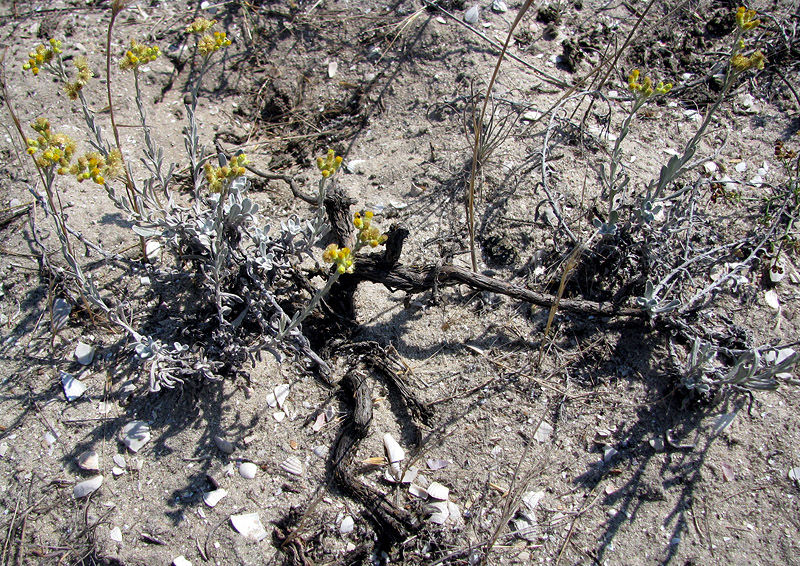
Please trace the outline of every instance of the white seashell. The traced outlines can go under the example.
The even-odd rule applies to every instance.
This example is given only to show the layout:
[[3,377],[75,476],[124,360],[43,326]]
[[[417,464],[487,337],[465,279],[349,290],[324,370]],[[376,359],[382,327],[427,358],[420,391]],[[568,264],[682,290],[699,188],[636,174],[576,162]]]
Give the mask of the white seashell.
[[527,506],[530,511],[533,511],[545,495],[545,492],[540,490],[541,491],[531,491],[524,493],[522,499],[523,503]]
[[401,461],[405,458],[405,451],[389,433],[386,433],[383,438],[384,447],[387,459],[390,463],[395,463]]
[[775,310],[780,310],[780,303],[777,292],[773,289],[766,292],[764,296],[764,300],[768,306]]
[[323,459],[327,456],[328,452],[328,447],[321,445],[313,448],[312,451],[316,456]]
[[780,260],[776,260],[771,266],[769,271],[769,275],[771,282],[776,283],[780,282],[784,278],[786,269],[784,262]]
[[258,469],[257,465],[251,462],[243,462],[239,468],[239,472],[242,477],[246,479],[251,479],[255,478]]
[[451,501],[447,502],[449,514],[449,521],[458,523],[461,520],[462,516],[460,509],[457,504]]
[[114,541],[117,542],[122,542],[122,535],[121,531],[119,527],[114,527],[109,533],[109,538]]
[[55,327],[54,330],[57,331],[65,327],[68,322],[72,309],[70,303],[62,298],[56,298],[53,303],[53,323]]
[[285,401],[287,400],[290,390],[290,385],[285,383],[277,386],[274,390],[275,397],[278,407],[283,409]]
[[332,78],[337,74],[338,68],[338,63],[334,61],[328,64],[327,71],[328,78]]
[[422,499],[428,499],[428,493],[426,489],[412,483],[409,487],[409,493],[413,496]]
[[161,243],[157,240],[153,239],[147,241],[145,248],[146,254],[149,260],[159,259],[161,254]]
[[339,529],[341,534],[345,535],[353,532],[354,528],[354,520],[352,516],[348,515],[342,521]]
[[113,459],[114,463],[121,468],[126,468],[126,463],[125,459],[122,455],[118,454],[115,454],[112,459]]
[[203,499],[206,505],[213,508],[229,493],[224,489],[220,488],[213,491],[209,492],[203,494]]
[[112,469],[112,473],[115,477],[123,475],[126,471],[122,468],[115,465]]
[[85,497],[98,490],[101,486],[103,482],[103,475],[99,475],[76,484],[73,489],[73,498],[77,499]]
[[718,167],[716,163],[712,161],[708,161],[703,164],[703,168],[705,172],[706,173],[710,175],[715,172],[717,171]]
[[77,345],[74,353],[75,357],[80,364],[85,366],[91,364],[94,358],[95,352],[95,347],[80,341]]
[[534,435],[534,439],[541,443],[545,442],[549,439],[553,432],[553,428],[550,424],[545,421],[542,421],[536,431]]
[[605,446],[603,449],[603,461],[608,462],[614,458],[618,453],[616,449],[610,446]]
[[151,439],[151,435],[149,425],[142,421],[132,421],[123,427],[120,433],[120,441],[123,442],[128,449],[135,453],[139,450]]
[[2,443],[0,443],[0,457],[4,457],[7,452],[8,448],[8,444],[4,442]]
[[431,470],[437,470],[446,468],[449,464],[448,460],[438,459],[428,459],[426,461],[427,467]]
[[78,456],[78,459],[77,459],[79,467],[84,470],[89,470],[96,471],[100,469],[99,464],[99,457],[97,453],[93,450],[87,450]]
[[263,526],[260,520],[258,513],[249,513],[251,514],[231,515],[231,522],[235,530],[247,538],[255,539],[256,541],[260,541],[267,537],[268,533]]
[[447,520],[450,514],[448,505],[446,501],[437,501],[428,504],[425,509],[428,514],[430,514],[429,520],[433,523],[441,525]]
[[492,10],[499,13],[503,13],[507,12],[508,8],[507,3],[503,0],[493,0],[492,5]]
[[182,555],[181,555],[177,557],[172,561],[172,566],[192,566],[192,563]]
[[419,472],[419,471],[415,466],[405,471],[402,478],[401,482],[405,484],[409,484],[413,482],[416,478]]
[[466,11],[464,17],[464,21],[469,24],[475,24],[478,22],[480,14],[480,9],[479,5],[474,5]]
[[286,413],[282,411],[278,411],[278,412],[273,413],[273,418],[278,422],[282,422],[286,417]]
[[218,449],[222,452],[227,454],[231,454],[234,452],[235,448],[233,444],[220,436],[214,434],[213,439],[214,443]]
[[79,398],[86,391],[87,387],[84,383],[75,378],[69,373],[61,371],[60,373],[60,377],[67,401],[71,402]]
[[742,172],[746,171],[747,167],[747,162],[743,161],[740,161],[742,162],[737,163],[734,168],[737,172]]
[[446,501],[449,496],[449,488],[437,482],[433,482],[428,486],[427,491],[428,495],[433,499],[441,501]]
[[512,521],[515,531],[516,536],[530,542],[535,542],[537,539],[538,523],[535,517],[532,513],[521,514]]
[[532,110],[525,112],[522,116],[522,120],[527,121],[532,121],[530,122],[536,121],[542,117],[542,113],[536,110]]
[[391,483],[399,483],[402,475],[402,470],[399,463],[396,462],[391,464],[384,472],[384,476],[387,481]]
[[303,469],[302,464],[297,457],[292,456],[283,462],[280,466],[283,470],[291,474],[299,476],[303,475]]

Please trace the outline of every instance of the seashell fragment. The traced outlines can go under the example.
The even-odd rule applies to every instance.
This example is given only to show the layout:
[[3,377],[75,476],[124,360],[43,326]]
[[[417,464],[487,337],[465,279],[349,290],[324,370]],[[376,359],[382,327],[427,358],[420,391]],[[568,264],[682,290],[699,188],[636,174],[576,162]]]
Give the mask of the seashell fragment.
[[326,446],[320,445],[313,448],[312,451],[316,456],[323,459],[327,456],[328,452],[328,448]]
[[348,515],[342,521],[339,529],[341,534],[345,535],[353,532],[354,528],[354,520],[352,516]]
[[427,459],[426,462],[427,465],[430,470],[437,470],[446,468],[449,464],[448,460],[438,459]]
[[203,494],[203,499],[206,505],[213,508],[226,496],[228,492],[224,489],[220,488]]
[[449,488],[437,482],[433,482],[428,486],[427,491],[428,495],[433,499],[441,501],[446,501],[449,496]]
[[121,468],[126,468],[126,462],[124,457],[120,454],[115,454],[112,459],[113,459],[114,463]]
[[116,477],[123,475],[126,471],[122,468],[115,465],[112,469],[112,474]]
[[99,457],[97,453],[93,450],[87,450],[78,456],[77,461],[80,468],[84,470],[97,471],[99,470]]
[[172,565],[173,566],[192,566],[192,563],[182,555],[180,555],[173,560]]
[[384,447],[387,459],[391,463],[401,462],[405,457],[405,451],[389,433],[386,433],[383,438]]
[[280,466],[283,470],[291,474],[299,476],[303,476],[303,469],[302,464],[297,457],[292,456],[283,462]]
[[260,541],[267,537],[268,533],[265,529],[260,520],[258,513],[249,513],[251,514],[232,515],[230,519],[235,530],[247,538],[249,538]]
[[93,361],[95,353],[95,347],[80,341],[77,345],[74,353],[75,357],[80,364],[85,366],[89,365]]
[[123,427],[120,433],[120,441],[130,450],[135,453],[139,450],[151,439],[151,435],[149,425],[142,421],[132,421]]
[[121,531],[119,527],[114,527],[109,533],[109,538],[114,541],[117,542],[122,542],[122,535]]
[[430,514],[429,519],[432,523],[443,525],[450,515],[448,504],[446,501],[436,501],[426,505],[426,512]]
[[274,396],[277,406],[282,409],[284,408],[284,404],[288,397],[290,389],[290,385],[288,383],[284,383],[277,386],[274,390]]
[[544,443],[549,439],[553,432],[553,428],[550,424],[545,421],[542,421],[536,431],[533,437],[540,443]]
[[474,5],[466,11],[464,17],[464,21],[469,24],[475,24],[479,21],[480,11],[479,5]]
[[63,388],[68,402],[74,401],[83,395],[87,388],[85,384],[68,373],[61,371],[60,376]]
[[214,435],[213,438],[214,443],[218,449],[222,452],[226,454],[232,454],[235,449],[234,445],[230,442],[218,435]]
[[412,483],[409,487],[409,493],[413,496],[422,499],[428,499],[428,494],[427,490],[423,487],[421,487]]
[[98,490],[102,486],[103,478],[102,474],[94,477],[76,484],[73,489],[73,499],[79,499],[85,497]]
[[258,469],[257,465],[251,462],[243,462],[239,468],[239,472],[242,477],[246,479],[251,479],[255,478]]

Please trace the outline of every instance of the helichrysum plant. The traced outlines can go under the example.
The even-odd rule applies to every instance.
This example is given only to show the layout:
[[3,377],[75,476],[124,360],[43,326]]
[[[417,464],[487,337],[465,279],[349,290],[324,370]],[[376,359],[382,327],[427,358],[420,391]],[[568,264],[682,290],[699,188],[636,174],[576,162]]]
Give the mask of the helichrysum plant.
[[[34,48],[22,69],[37,75],[44,69],[58,77],[69,99],[80,101],[92,149],[81,154],[75,141],[58,131],[44,116],[32,123],[33,134],[25,137],[27,149],[45,182],[44,206],[54,219],[69,270],[90,305],[129,334],[135,354],[149,370],[151,391],[174,386],[199,375],[211,379],[244,371],[245,362],[267,349],[283,360],[288,355],[315,363],[322,372],[328,371],[325,363],[315,355],[302,331],[302,322],[312,313],[340,276],[352,271],[359,249],[380,245],[386,239],[373,224],[372,212],[357,213],[353,220],[357,240],[352,249],[330,245],[318,257],[317,248],[329,230],[323,204],[343,159],[332,150],[317,160],[319,176],[315,214],[307,221],[294,214],[274,225],[261,219],[258,205],[248,196],[247,157],[244,153],[209,155],[201,141],[196,112],[201,81],[213,64],[214,55],[233,44],[224,31],[213,30],[217,22],[199,17],[185,29],[193,37],[201,65],[189,83],[188,124],[183,133],[192,176],[193,199],[188,206],[180,206],[172,194],[174,164],[164,163],[164,153],[147,122],[147,109],[139,84],[146,65],[159,58],[160,48],[133,40],[117,62],[116,71],[133,74],[140,128],[144,139],[143,170],[137,172],[123,158],[116,132],[117,148],[105,142],[102,129],[83,94],[91,85],[92,73],[85,58],[75,57],[73,71],[67,71],[62,58],[62,43],[55,39]],[[134,328],[132,306],[102,295],[92,278],[84,272],[70,243],[71,229],[58,206],[58,183],[71,179],[100,186],[131,221],[133,231],[143,239],[159,239],[178,268],[193,268],[195,317],[213,328],[167,336],[149,336]],[[324,284],[309,300],[290,284],[304,257],[316,258],[333,265]],[[169,273],[152,265],[152,278]],[[115,1],[112,16],[116,16],[124,6]],[[165,285],[175,277],[164,277]]]

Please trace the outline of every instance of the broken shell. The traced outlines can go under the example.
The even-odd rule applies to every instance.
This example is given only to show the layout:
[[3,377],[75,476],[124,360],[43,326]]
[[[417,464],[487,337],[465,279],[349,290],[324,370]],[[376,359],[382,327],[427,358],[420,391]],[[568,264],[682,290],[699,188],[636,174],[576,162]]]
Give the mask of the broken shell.
[[87,450],[78,456],[78,464],[81,469],[95,471],[99,470],[99,457],[97,453],[93,450]]
[[118,454],[116,454],[112,458],[115,464],[121,468],[126,468],[126,463],[125,459],[122,455]]
[[446,501],[437,501],[426,505],[426,512],[430,515],[429,520],[434,523],[441,525],[447,520],[450,514],[448,504]]
[[81,397],[88,387],[85,384],[68,373],[63,371],[59,373],[67,401],[71,402]]
[[112,469],[112,474],[116,477],[124,474],[126,472],[123,468],[116,466],[115,465]]
[[611,460],[617,455],[618,451],[614,448],[610,446],[605,446],[603,449],[603,461],[608,462]]
[[283,470],[291,474],[299,476],[303,475],[303,469],[302,464],[298,458],[293,456],[284,461],[280,466]]
[[224,489],[220,488],[213,491],[209,492],[203,494],[203,499],[206,505],[213,508],[226,496],[228,492]]
[[267,402],[269,406],[273,408],[277,406],[282,409],[290,390],[290,384],[280,384],[274,388],[273,392],[267,395]]
[[348,515],[342,521],[340,525],[340,533],[344,535],[353,532],[354,528],[354,520],[352,516]]
[[774,262],[771,266],[769,271],[769,275],[771,282],[776,283],[780,282],[784,278],[785,274],[785,266],[784,262],[779,259]]
[[449,500],[447,503],[449,514],[449,518],[451,522],[458,522],[461,520],[462,516],[460,509],[457,504]]
[[522,498],[523,502],[530,511],[533,511],[539,503],[543,498],[546,492],[539,490],[541,491],[530,491],[525,493]]
[[151,437],[149,425],[142,421],[132,421],[124,426],[120,434],[120,441],[130,450],[135,453],[139,450],[149,441]]
[[445,468],[450,464],[447,460],[439,459],[427,459],[426,462],[427,465],[430,470],[437,470]]
[[239,472],[242,477],[246,479],[251,479],[255,478],[257,471],[258,467],[254,463],[250,462],[243,462],[239,468]]
[[214,434],[213,440],[217,448],[222,452],[228,454],[232,454],[235,448],[233,444],[220,436]]
[[395,463],[401,461],[405,458],[405,452],[403,449],[391,435],[388,433],[383,436],[384,447],[387,459],[390,463]]
[[182,555],[180,555],[173,560],[172,565],[173,566],[192,566],[192,563]]
[[312,424],[312,429],[314,432],[318,432],[325,426],[326,420],[325,413],[321,413],[317,415],[317,416],[313,425]]
[[267,537],[268,533],[265,529],[260,520],[258,513],[249,513],[251,514],[232,515],[230,519],[235,530],[244,536],[250,538],[260,541]]
[[79,342],[76,348],[74,353],[75,357],[80,364],[85,366],[91,364],[94,358],[95,352],[95,347],[85,343]]
[[286,413],[282,411],[278,411],[273,414],[273,418],[278,422],[282,422],[285,418],[286,417]]
[[549,439],[553,432],[553,428],[550,424],[545,421],[542,421],[534,434],[534,439],[541,443],[545,442]]
[[465,12],[464,17],[464,21],[469,24],[475,24],[479,21],[480,9],[479,5],[474,5]]
[[109,533],[109,538],[114,541],[117,542],[122,542],[122,536],[121,529],[118,527],[114,527]]
[[102,486],[103,478],[102,474],[94,477],[76,484],[73,489],[73,498],[77,499],[85,497],[98,490]]
[[325,446],[321,445],[313,448],[312,451],[316,456],[323,459],[327,456],[328,452],[328,448]]
[[446,501],[449,496],[449,488],[437,482],[433,482],[428,486],[427,491],[428,495],[433,499],[441,501]]
[[421,499],[428,499],[428,493],[426,489],[412,483],[409,487],[409,492],[411,495]]
[[419,472],[416,467],[412,467],[404,472],[401,482],[404,483],[409,484],[415,480]]

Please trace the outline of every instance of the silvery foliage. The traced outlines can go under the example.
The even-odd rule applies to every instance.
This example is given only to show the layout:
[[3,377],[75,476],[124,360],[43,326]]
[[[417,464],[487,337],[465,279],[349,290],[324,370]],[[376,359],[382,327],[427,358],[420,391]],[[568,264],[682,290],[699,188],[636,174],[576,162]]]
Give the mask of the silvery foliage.
[[764,348],[744,352],[727,372],[715,364],[717,350],[709,343],[704,343],[697,338],[693,345],[682,383],[688,390],[696,390],[701,393],[709,393],[714,386],[731,386],[754,390],[776,390],[781,382],[798,385],[800,380],[794,378],[792,372],[794,367],[800,360],[800,354],[789,348],[778,349],[766,348],[766,353],[760,353]]
[[647,280],[644,296],[635,298],[636,305],[641,309],[646,311],[651,317],[657,314],[666,313],[674,310],[680,306],[680,300],[674,299],[667,302],[663,302],[657,297],[657,293],[651,281]]
[[[177,204],[169,190],[157,195],[153,182],[137,187],[138,213],[126,195],[118,194],[109,186],[108,193],[115,205],[129,215],[134,233],[151,240],[157,239],[179,259],[188,258],[202,276],[200,285],[204,301],[217,311],[216,327],[205,342],[191,347],[174,340],[164,341],[140,334],[127,326],[137,357],[150,367],[150,390],[157,391],[164,387],[171,388],[194,376],[217,379],[219,370],[225,366],[236,370],[246,361],[266,349],[282,360],[286,349],[298,358],[310,359],[324,371],[326,366],[311,350],[300,327],[285,335],[281,332],[282,322],[291,319],[284,311],[274,291],[274,283],[289,279],[290,272],[305,256],[312,257],[311,249],[329,230],[324,212],[325,183],[320,183],[318,195],[318,212],[312,220],[305,220],[294,214],[279,223],[277,230],[269,223],[261,223],[258,204],[246,195],[250,184],[244,176],[231,180],[223,192],[195,200],[189,208]],[[244,331],[245,322],[258,329],[255,333]],[[226,163],[224,156],[220,156],[220,166]]]

